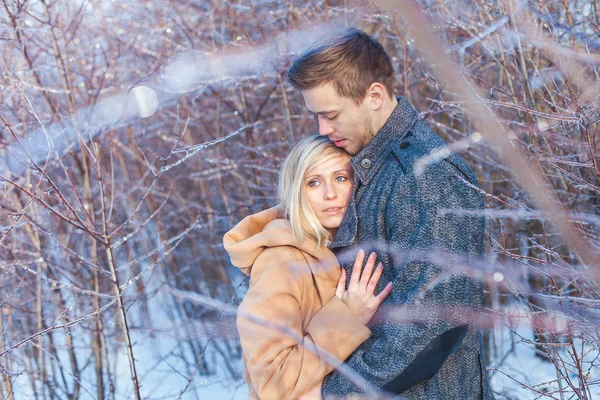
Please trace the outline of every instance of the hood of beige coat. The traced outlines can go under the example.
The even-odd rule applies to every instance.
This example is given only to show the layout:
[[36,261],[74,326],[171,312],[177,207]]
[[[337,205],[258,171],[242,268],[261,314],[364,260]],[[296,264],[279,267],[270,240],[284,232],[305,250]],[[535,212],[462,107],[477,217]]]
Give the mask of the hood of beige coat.
[[223,239],[223,244],[231,259],[232,264],[246,274],[250,275],[252,266],[261,252],[267,248],[281,246],[293,246],[305,252],[322,261],[336,258],[331,251],[324,246],[317,246],[317,242],[306,237],[301,244],[293,238],[290,221],[279,218],[280,213],[277,206],[246,217],[226,234]]

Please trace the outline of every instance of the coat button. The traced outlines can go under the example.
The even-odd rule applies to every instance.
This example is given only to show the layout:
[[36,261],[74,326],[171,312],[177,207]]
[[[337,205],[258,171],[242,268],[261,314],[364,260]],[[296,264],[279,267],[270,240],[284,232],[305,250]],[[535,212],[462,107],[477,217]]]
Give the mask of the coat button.
[[401,150],[402,149],[405,149],[409,147],[409,143],[407,142],[401,142],[399,146]]
[[361,160],[361,166],[366,169],[370,168],[370,167],[372,163],[370,159],[364,158],[366,159]]

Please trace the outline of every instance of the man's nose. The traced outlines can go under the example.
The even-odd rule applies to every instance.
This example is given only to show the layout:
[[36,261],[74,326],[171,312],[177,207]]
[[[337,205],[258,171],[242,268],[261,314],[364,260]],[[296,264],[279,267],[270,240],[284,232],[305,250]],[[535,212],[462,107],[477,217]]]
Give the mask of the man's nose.
[[324,117],[320,116],[319,116],[318,120],[319,130],[319,134],[323,136],[324,136],[332,134],[335,130],[330,122],[326,121]]

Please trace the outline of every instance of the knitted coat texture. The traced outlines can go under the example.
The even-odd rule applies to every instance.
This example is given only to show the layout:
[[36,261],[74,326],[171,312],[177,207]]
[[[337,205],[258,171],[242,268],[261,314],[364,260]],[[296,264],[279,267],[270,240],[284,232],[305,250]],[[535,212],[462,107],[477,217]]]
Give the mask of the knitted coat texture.
[[[401,374],[433,340],[454,327],[468,326],[465,336],[434,376],[415,384],[400,394],[396,399],[486,399],[493,399],[487,379],[480,331],[475,325],[472,317],[480,311],[483,302],[482,265],[485,220],[482,214],[484,203],[477,186],[477,179],[464,160],[449,150],[446,142],[418,119],[418,114],[405,98],[399,97],[397,106],[388,120],[367,146],[351,159],[355,174],[355,185],[348,209],[331,247],[350,277],[357,248],[377,252],[385,272],[376,290],[381,291],[387,282],[393,281],[393,289],[370,324],[372,335],[347,360],[347,365],[364,379],[364,384],[378,390]],[[347,377],[334,371],[324,381],[322,392],[324,399],[345,398],[362,392]]]

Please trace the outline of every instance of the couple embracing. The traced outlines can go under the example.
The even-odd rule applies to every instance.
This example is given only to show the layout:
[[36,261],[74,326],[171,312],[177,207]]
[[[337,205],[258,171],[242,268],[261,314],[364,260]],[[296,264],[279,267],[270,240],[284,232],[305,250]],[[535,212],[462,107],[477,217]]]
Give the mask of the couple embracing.
[[422,122],[406,99],[393,96],[394,71],[389,57],[380,43],[360,30],[350,28],[307,51],[293,65],[287,75],[293,87],[301,91],[308,110],[316,115],[320,133],[297,142],[283,164],[279,181],[277,206],[245,218],[224,236],[224,246],[234,265],[250,276],[250,287],[239,308],[237,324],[242,346],[245,375],[251,399],[333,399],[366,398],[380,392],[399,399],[494,399],[487,381],[481,335],[472,318],[483,305],[483,283],[469,273],[468,262],[481,258],[484,250],[484,218],[478,213],[484,206],[475,175],[461,158],[452,153],[415,171],[415,162],[447,144]]

